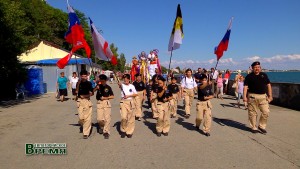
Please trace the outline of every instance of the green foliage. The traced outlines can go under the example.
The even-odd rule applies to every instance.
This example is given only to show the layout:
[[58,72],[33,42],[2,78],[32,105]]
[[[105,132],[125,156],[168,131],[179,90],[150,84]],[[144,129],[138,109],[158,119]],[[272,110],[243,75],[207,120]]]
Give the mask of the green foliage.
[[[42,40],[46,40],[52,42],[65,49],[70,50],[72,46],[65,42],[64,35],[68,28],[68,14],[58,9],[53,8],[44,1],[40,0],[0,0],[0,49],[2,53],[0,57],[0,79],[5,83],[1,83],[0,90],[1,93],[0,100],[7,99],[14,95],[15,87],[17,83],[26,81],[26,71],[18,61],[17,56],[20,55]],[[84,31],[86,40],[91,48],[92,54],[91,56],[94,61],[95,53],[93,49],[93,45],[88,20],[85,14],[75,9],[76,14],[79,18]],[[104,61],[97,61],[102,65],[104,69],[124,71],[125,67],[124,66],[126,62],[124,54],[121,54],[118,60],[118,66],[112,66],[110,62]],[[118,48],[112,43],[110,47],[115,56],[118,57]],[[83,56],[86,56],[85,50],[82,49],[75,52]]]
[[26,31],[26,28],[28,25],[25,20],[21,19],[25,17],[25,12],[21,10],[21,4],[18,2],[7,0],[0,0],[0,27],[1,25],[0,34],[0,49],[2,53],[0,60],[0,77],[1,81],[0,90],[1,95],[0,96],[0,100],[9,99],[13,96],[16,84],[20,81],[24,81],[26,73],[22,66],[17,59],[17,55],[19,55],[26,50],[29,44],[30,44],[25,35]]

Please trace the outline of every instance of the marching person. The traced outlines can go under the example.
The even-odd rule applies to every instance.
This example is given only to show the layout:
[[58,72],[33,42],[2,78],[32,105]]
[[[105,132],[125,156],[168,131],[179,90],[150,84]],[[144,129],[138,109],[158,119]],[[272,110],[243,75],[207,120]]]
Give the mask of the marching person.
[[100,76],[99,74],[99,79],[101,83],[102,84],[98,84],[94,89],[94,93],[95,92],[97,91],[96,95],[97,103],[97,119],[99,126],[98,134],[103,134],[103,135],[105,139],[109,139],[110,133],[111,112],[111,106],[110,99],[113,99],[114,97],[113,91],[109,85],[107,85],[107,81],[108,79],[106,75],[102,74]]
[[141,74],[137,73],[135,76],[135,81],[133,82],[133,86],[134,85],[137,92],[138,96],[135,97],[134,100],[136,107],[136,111],[135,115],[139,122],[140,120],[141,122],[142,112],[142,106],[144,101],[146,97],[146,88],[144,83],[141,78]]
[[87,139],[90,133],[91,127],[92,106],[92,102],[90,100],[90,96],[94,95],[93,94],[93,90],[91,82],[89,82],[87,76],[88,74],[86,70],[82,70],[80,73],[81,79],[77,84],[76,92],[78,95],[77,103],[78,109],[79,124],[81,125],[81,129],[83,130],[83,138],[86,139]]
[[198,101],[196,107],[197,114],[196,117],[196,130],[200,131],[200,126],[203,119],[204,117],[203,127],[203,131],[206,136],[210,136],[211,123],[212,119],[212,111],[211,113],[212,105],[210,99],[214,98],[214,95],[209,84],[208,85],[207,76],[204,74],[203,73],[200,79],[200,84],[198,87]]
[[151,103],[152,105],[151,101],[150,96],[151,98],[152,86],[153,83],[151,79],[146,86],[147,99],[148,103],[148,109],[152,108],[151,107]]
[[165,80],[163,77],[159,77],[158,80],[159,88],[158,86],[157,95],[157,101],[158,116],[159,114],[156,126],[157,136],[160,137],[162,133],[164,136],[168,136],[168,135],[170,128],[170,110],[169,112],[170,102],[169,102],[172,98],[172,93],[168,91],[168,90],[165,84]]
[[135,105],[133,99],[137,96],[137,92],[135,88],[131,83],[130,85],[130,76],[129,74],[125,74],[123,77],[124,79],[124,83],[119,85],[122,91],[121,94],[120,108],[121,118],[121,128],[120,126],[121,132],[121,138],[125,138],[126,135],[129,138],[131,138],[133,134],[135,126]]
[[186,116],[184,116],[188,119],[190,117],[191,111],[191,107],[193,103],[194,95],[194,90],[198,89],[197,88],[197,85],[195,80],[192,76],[192,70],[190,68],[185,71],[186,75],[182,80],[181,83],[181,98],[184,98],[185,104],[185,110]]
[[178,85],[176,84],[177,80],[177,78],[176,77],[172,77],[171,80],[171,84],[168,85],[168,89],[171,94],[172,92],[172,99],[170,101],[170,108],[171,118],[175,118],[177,115],[177,109],[178,101],[180,98],[180,94],[179,96],[180,89]]
[[261,72],[261,69],[260,62],[256,61],[257,62],[253,62],[251,66],[252,66],[253,72],[247,75],[244,82],[243,100],[244,102],[248,102],[248,113],[250,125],[251,128],[253,133],[257,133],[258,132],[256,124],[259,109],[261,111],[261,115],[259,121],[258,128],[263,134],[267,134],[266,128],[267,124],[267,120],[269,116],[270,111],[269,108],[269,104],[273,99],[272,94],[272,90],[269,78],[268,78],[267,74]]
[[156,74],[156,75],[153,76],[152,81],[152,88],[151,86],[152,90],[150,96],[151,103],[151,107],[154,120],[155,119],[159,118],[158,117],[157,104],[157,91],[159,86],[158,83],[158,78],[162,77],[161,76]]

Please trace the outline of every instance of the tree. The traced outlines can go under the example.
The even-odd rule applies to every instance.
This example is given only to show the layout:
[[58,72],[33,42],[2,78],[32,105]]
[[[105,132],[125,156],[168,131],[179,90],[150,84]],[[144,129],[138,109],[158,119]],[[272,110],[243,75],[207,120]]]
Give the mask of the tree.
[[126,59],[124,53],[122,53],[121,52],[120,57],[118,60],[118,64],[117,67],[118,65],[118,70],[122,72],[126,71],[125,70]]
[[167,73],[168,71],[168,69],[166,67],[162,66],[161,67],[162,73]]
[[21,10],[21,4],[18,2],[7,0],[0,0],[0,23],[1,27],[0,32],[0,49],[2,53],[0,60],[0,77],[1,81],[0,90],[1,94],[0,96],[0,100],[11,99],[14,95],[16,84],[20,81],[25,81],[26,74],[25,70],[19,62],[17,56],[24,52],[27,48],[30,43],[26,38],[25,34],[28,23],[24,20],[25,12]]

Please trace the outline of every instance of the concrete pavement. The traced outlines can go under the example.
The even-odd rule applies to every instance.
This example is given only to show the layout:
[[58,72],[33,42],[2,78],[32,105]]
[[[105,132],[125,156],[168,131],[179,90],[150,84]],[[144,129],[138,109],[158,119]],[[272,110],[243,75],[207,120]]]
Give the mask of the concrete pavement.
[[[180,101],[178,118],[171,120],[171,129],[168,137],[163,136],[159,138],[155,134],[155,120],[150,118],[150,110],[144,108],[145,117],[143,121],[136,121],[136,128],[132,138],[121,139],[118,130],[120,118],[119,108],[120,92],[117,85],[111,85],[116,96],[112,103],[112,112],[111,135],[110,140],[104,140],[103,136],[98,134],[95,126],[89,139],[83,140],[77,124],[77,112],[74,101],[70,100],[62,103],[56,101],[53,93],[44,95],[39,98],[28,100],[24,103],[0,108],[0,168],[127,168],[300,168],[300,112],[276,106],[272,106],[267,128],[268,135],[253,134],[248,130],[247,111],[232,107],[232,103],[237,102],[229,96],[223,100],[213,99],[213,120],[211,136],[207,137],[194,130],[195,112],[195,99],[190,119],[184,119],[182,101]],[[67,155],[41,155],[25,156],[25,143],[67,143]],[[95,95],[93,98],[93,123],[96,123],[96,104]]]

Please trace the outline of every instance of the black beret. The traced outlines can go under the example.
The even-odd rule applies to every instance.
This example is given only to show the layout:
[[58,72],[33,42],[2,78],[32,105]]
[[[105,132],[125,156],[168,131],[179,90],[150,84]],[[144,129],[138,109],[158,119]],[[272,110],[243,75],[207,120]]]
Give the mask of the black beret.
[[258,61],[256,61],[252,63],[251,66],[253,67],[257,65],[260,65],[260,62]]
[[107,80],[107,76],[103,74],[101,74],[100,76],[99,74],[99,79],[102,80]]
[[201,80],[206,79],[207,79],[207,75],[205,74],[201,74],[200,78]]
[[164,77],[160,75],[156,78],[159,80],[162,80],[163,82],[166,81]]

